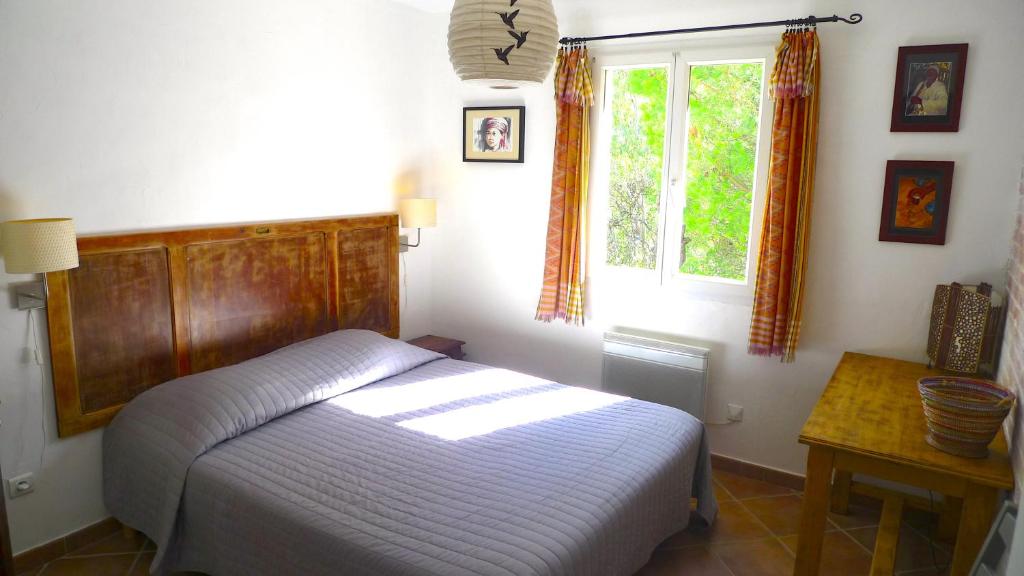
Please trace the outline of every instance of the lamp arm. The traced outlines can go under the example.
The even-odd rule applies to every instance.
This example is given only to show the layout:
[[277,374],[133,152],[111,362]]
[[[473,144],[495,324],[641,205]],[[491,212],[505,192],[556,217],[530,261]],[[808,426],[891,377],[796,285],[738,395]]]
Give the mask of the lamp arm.
[[421,238],[421,228],[416,228],[417,232],[417,239],[415,244],[405,243],[401,243],[402,246],[410,247],[411,248],[418,247],[420,246]]

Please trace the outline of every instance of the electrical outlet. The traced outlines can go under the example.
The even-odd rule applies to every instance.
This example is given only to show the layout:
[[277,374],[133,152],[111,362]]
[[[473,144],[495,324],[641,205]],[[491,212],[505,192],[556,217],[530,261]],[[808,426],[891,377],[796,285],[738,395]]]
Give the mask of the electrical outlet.
[[31,473],[27,473],[16,477],[9,478],[7,481],[9,494],[12,499],[28,494],[34,491],[35,486],[34,479],[34,475]]
[[733,404],[728,404],[728,420],[734,422],[741,422],[743,419],[743,408],[741,405]]

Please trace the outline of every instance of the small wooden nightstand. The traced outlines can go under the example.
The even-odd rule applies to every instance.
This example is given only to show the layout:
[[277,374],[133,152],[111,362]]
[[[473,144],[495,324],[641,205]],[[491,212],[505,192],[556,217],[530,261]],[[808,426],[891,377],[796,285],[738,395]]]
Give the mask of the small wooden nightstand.
[[413,339],[408,341],[408,343],[429,350],[444,354],[455,360],[461,360],[465,356],[461,347],[467,343],[462,341],[433,335],[428,335]]

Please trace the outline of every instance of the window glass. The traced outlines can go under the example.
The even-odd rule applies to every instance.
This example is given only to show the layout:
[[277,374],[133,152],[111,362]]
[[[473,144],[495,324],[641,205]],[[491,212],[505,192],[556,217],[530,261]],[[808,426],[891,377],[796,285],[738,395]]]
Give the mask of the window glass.
[[763,63],[759,62],[690,65],[686,136],[684,231],[680,248],[679,272],[687,274],[742,281],[747,279],[751,217],[761,106]]
[[669,68],[665,66],[609,69],[606,75],[605,107],[609,107],[612,126],[610,148],[610,169],[608,193],[607,265],[654,270],[657,265],[665,161],[665,135],[668,111]]

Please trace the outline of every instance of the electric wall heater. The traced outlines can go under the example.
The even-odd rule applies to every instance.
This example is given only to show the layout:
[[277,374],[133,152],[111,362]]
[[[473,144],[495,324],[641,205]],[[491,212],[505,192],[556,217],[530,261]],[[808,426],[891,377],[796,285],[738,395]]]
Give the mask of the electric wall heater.
[[670,406],[680,409],[700,419],[704,419],[707,394],[707,379],[710,351],[706,349],[670,341],[607,331],[604,336],[603,370],[602,385],[604,391]]

